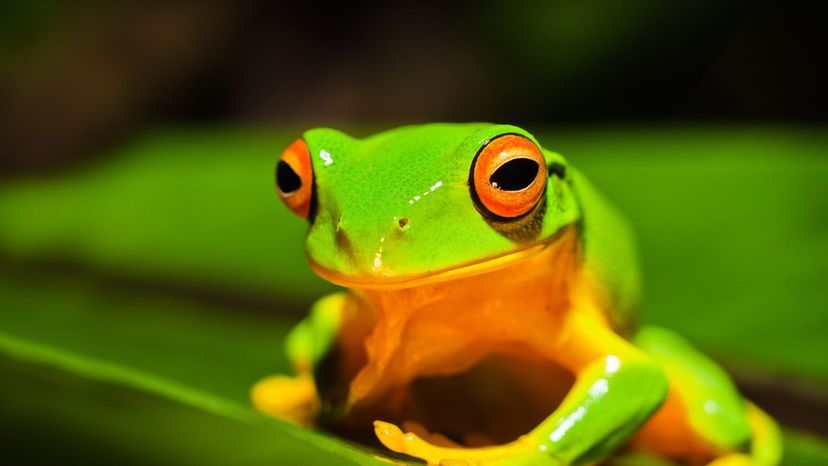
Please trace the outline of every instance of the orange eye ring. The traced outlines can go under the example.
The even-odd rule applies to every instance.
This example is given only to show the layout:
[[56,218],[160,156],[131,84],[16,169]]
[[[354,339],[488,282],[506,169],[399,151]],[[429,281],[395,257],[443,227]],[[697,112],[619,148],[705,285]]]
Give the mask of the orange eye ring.
[[310,154],[307,144],[301,139],[297,139],[283,151],[276,166],[275,180],[278,194],[287,206],[295,213],[304,219],[309,217],[313,191],[312,187],[313,175]]
[[474,160],[470,175],[471,179],[472,196],[480,210],[498,219],[515,219],[528,213],[535,207],[543,194],[546,184],[546,171],[545,160],[539,148],[531,141],[523,136],[508,134],[491,140],[480,150]]

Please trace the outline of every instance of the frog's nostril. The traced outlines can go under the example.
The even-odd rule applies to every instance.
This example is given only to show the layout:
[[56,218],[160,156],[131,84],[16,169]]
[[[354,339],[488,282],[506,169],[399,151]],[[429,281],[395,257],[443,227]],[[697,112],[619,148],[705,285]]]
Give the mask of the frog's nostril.
[[401,217],[396,220],[397,224],[397,228],[401,231],[405,231],[409,229],[410,227],[410,219],[407,217]]
[[352,244],[348,234],[338,226],[335,236],[335,241],[338,248],[343,251],[351,253],[352,248]]

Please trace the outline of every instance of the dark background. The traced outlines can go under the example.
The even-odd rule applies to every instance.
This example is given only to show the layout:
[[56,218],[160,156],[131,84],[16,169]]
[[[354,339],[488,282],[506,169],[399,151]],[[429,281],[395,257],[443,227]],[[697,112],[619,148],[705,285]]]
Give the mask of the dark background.
[[404,123],[443,120],[484,120],[521,124],[584,125],[630,123],[680,123],[706,121],[823,123],[828,115],[828,29],[814,2],[706,0],[556,1],[535,0],[522,2],[273,2],[259,1],[93,2],[10,2],[0,9],[0,134],[3,172],[46,170],[67,165],[146,126],[174,123],[261,122],[319,126],[358,122]]

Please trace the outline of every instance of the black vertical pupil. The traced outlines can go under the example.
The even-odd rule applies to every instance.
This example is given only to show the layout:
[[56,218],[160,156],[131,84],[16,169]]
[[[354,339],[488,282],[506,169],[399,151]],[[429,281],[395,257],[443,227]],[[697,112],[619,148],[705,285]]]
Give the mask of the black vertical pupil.
[[277,165],[276,174],[276,180],[279,190],[283,193],[288,194],[301,188],[302,182],[299,176],[290,165],[283,161],[279,161]]
[[539,166],[537,162],[531,159],[523,158],[518,158],[509,161],[500,166],[490,177],[490,182],[499,189],[506,191],[520,191],[530,186],[537,176]]

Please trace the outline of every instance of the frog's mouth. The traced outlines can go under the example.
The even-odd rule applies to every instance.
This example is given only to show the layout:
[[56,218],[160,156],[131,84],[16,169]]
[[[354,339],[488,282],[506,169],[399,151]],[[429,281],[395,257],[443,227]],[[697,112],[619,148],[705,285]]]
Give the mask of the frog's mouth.
[[417,378],[407,386],[394,390],[382,399],[353,413],[346,425],[332,426],[333,430],[351,439],[372,445],[377,445],[370,426],[374,419],[391,422],[434,443],[458,447],[476,447],[506,444],[531,431],[557,408],[574,382],[572,374],[560,366],[548,361],[493,354],[488,356],[466,371],[446,376]]
[[518,262],[532,257],[543,251],[552,245],[556,244],[561,235],[560,233],[538,243],[534,243],[512,251],[478,260],[439,270],[404,276],[358,276],[348,275],[326,268],[309,257],[308,262],[315,273],[324,279],[338,285],[349,288],[356,288],[378,290],[389,290],[414,287],[487,273],[513,265]]

